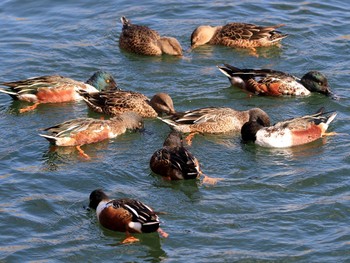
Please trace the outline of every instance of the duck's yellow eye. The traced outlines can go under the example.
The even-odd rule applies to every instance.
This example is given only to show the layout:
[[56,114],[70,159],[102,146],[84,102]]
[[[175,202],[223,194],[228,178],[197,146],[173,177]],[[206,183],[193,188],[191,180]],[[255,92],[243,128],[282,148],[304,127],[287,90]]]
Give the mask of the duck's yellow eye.
[[108,79],[107,78],[106,83],[110,83],[110,80]]

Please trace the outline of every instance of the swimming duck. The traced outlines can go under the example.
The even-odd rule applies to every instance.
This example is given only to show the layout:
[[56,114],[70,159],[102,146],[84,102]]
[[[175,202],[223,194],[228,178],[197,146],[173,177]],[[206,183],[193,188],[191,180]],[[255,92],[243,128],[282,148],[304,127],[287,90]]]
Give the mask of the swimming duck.
[[255,113],[249,121],[243,125],[241,131],[242,139],[245,143],[251,141],[261,146],[266,147],[277,148],[290,147],[309,143],[327,135],[333,135],[336,133],[326,133],[329,125],[333,120],[337,114],[336,112],[325,113],[322,107],[316,114],[303,116],[303,117],[294,118],[279,122],[271,126],[264,124],[261,119],[259,113]]
[[260,95],[280,96],[285,95],[304,96],[308,95],[312,92],[316,92],[330,96],[332,96],[332,93],[329,87],[327,78],[321,73],[317,71],[311,71],[307,73],[300,79],[298,77],[279,71],[268,69],[240,69],[225,63],[224,66],[218,66],[219,70],[228,77],[232,85],[249,91],[255,94]]
[[283,34],[275,30],[280,27],[284,25],[282,24],[271,26],[260,26],[252,24],[242,23],[229,23],[223,26],[215,26],[203,25],[196,28],[193,32],[191,36],[191,50],[197,47],[205,44],[216,45],[222,45],[230,47],[241,48],[245,48],[254,49],[258,47],[263,47],[275,45],[278,45],[281,40],[287,36],[287,34]]
[[110,199],[104,191],[100,189],[92,191],[89,198],[89,208],[96,210],[96,215],[99,222],[103,227],[113,231],[126,232],[126,237],[122,242],[123,244],[137,242],[140,240],[131,235],[131,233],[149,233],[158,231],[163,237],[167,237],[169,235],[159,228],[160,223],[159,218],[155,211],[143,203],[137,200],[125,198],[121,199]]
[[20,110],[21,113],[35,109],[40,103],[58,103],[83,99],[76,91],[77,88],[89,92],[96,92],[100,90],[112,90],[116,88],[116,83],[111,74],[103,71],[98,71],[91,76],[85,83],[57,75],[41,76],[13,82],[2,82],[1,85],[10,87],[10,90],[0,89],[0,92],[10,95],[13,99],[35,103],[33,105]]
[[71,120],[43,129],[51,134],[48,135],[38,134],[48,140],[51,144],[59,146],[76,146],[81,155],[87,158],[89,158],[80,147],[81,145],[99,142],[108,139],[114,138],[121,134],[125,133],[128,130],[135,130],[143,128],[143,122],[141,116],[133,112],[124,112],[126,113],[119,114],[108,120],[88,118],[80,118]]
[[163,147],[155,152],[152,156],[150,160],[150,167],[153,172],[164,177],[165,178],[171,180],[196,179],[203,175],[203,183],[215,184],[218,179],[211,178],[206,175],[201,171],[199,163],[197,159],[189,150],[184,147],[183,143],[182,136],[179,132],[175,131],[171,131],[164,142]]
[[176,56],[182,56],[182,48],[179,42],[175,38],[171,37],[161,37],[157,31],[153,30],[146,26],[134,25],[124,16],[120,18],[123,25],[122,31],[119,40],[119,46],[124,50],[138,54],[144,55],[155,56],[159,56],[165,54]]
[[270,125],[270,120],[268,115],[263,110],[256,108],[244,111],[239,111],[226,107],[208,107],[182,112],[177,112],[168,116],[163,118],[159,118],[173,129],[183,133],[191,133],[187,138],[188,144],[191,144],[192,137],[197,133],[205,134],[206,133],[213,134],[224,133],[234,131],[240,131],[243,124],[249,120],[251,115],[259,113],[265,125]]
[[79,93],[90,108],[96,112],[101,113],[113,116],[122,112],[131,111],[138,113],[141,117],[152,118],[157,117],[161,113],[170,114],[175,112],[172,99],[168,94],[164,93],[158,93],[153,96],[151,100],[143,94],[137,92],[129,91],[109,91],[93,92],[79,91]]

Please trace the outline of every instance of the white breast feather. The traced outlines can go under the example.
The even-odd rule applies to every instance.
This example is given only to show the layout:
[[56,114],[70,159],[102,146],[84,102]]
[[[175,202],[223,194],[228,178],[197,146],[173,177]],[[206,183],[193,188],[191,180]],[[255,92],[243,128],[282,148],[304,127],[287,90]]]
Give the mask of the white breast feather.
[[96,214],[98,220],[99,218],[99,216],[102,211],[102,210],[106,208],[107,201],[101,201],[97,207],[96,210]]
[[272,129],[270,128],[263,128],[256,133],[256,139],[255,143],[259,145],[264,147],[277,148],[290,147],[292,144],[292,135],[290,130],[288,129],[280,129],[272,131]]

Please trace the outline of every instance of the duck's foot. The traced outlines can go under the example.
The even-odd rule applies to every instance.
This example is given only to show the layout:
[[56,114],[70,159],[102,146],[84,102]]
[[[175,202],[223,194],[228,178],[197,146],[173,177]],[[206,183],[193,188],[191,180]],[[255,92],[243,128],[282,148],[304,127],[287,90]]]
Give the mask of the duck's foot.
[[36,102],[38,103],[36,103],[31,106],[29,106],[25,108],[19,110],[20,113],[22,113],[26,112],[31,111],[37,108],[37,106],[41,103]]
[[253,56],[258,58],[259,57],[259,53],[258,55],[256,48],[250,48],[249,51],[249,55]]
[[76,146],[76,148],[81,156],[87,159],[90,159],[90,156],[85,153],[81,148],[81,146]]
[[339,135],[339,133],[333,132],[328,132],[327,134],[327,132],[322,135],[324,136],[332,136]]
[[191,146],[192,144],[193,137],[197,134],[199,134],[199,132],[191,132],[185,139],[185,140],[187,144],[187,145]]
[[218,183],[216,182],[223,180],[223,178],[213,178],[208,176],[204,174],[202,174],[203,178],[203,184],[207,184],[214,185]]
[[121,243],[122,244],[128,244],[133,243],[141,241],[140,240],[132,236],[128,235]]
[[168,234],[163,230],[160,228],[158,228],[157,232],[160,233],[158,234],[164,238],[166,238],[170,235]]

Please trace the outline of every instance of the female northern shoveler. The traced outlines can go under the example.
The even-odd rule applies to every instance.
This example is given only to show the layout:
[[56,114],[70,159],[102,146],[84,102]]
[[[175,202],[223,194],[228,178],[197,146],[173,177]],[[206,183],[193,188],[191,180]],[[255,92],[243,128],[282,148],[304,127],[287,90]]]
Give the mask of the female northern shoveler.
[[172,55],[177,56],[182,56],[182,47],[176,39],[172,37],[160,37],[157,31],[151,29],[145,26],[135,25],[131,24],[129,20],[127,20],[124,16],[120,18],[123,25],[122,31],[119,40],[119,47],[127,51],[143,55],[158,56],[164,54]]
[[133,112],[125,112],[114,117],[108,120],[95,119],[91,118],[82,118],[70,120],[45,129],[43,131],[48,131],[51,135],[38,134],[47,139],[51,144],[59,146],[76,146],[78,150],[84,157],[88,157],[80,147],[81,145],[93,143],[108,139],[117,137],[119,135],[124,133],[128,130],[135,130],[143,128],[143,122],[141,116]]
[[197,27],[193,32],[191,36],[191,48],[193,49],[197,47],[205,44],[218,45],[222,45],[230,47],[254,49],[258,47],[263,47],[275,45],[279,44],[280,41],[288,35],[286,34],[282,34],[275,29],[284,25],[282,24],[273,26],[269,26],[265,27],[252,24],[240,23],[230,23],[223,26],[214,26],[205,25]]
[[89,92],[96,92],[100,90],[112,90],[116,88],[116,83],[111,74],[103,71],[98,71],[88,80],[85,83],[57,75],[36,77],[18,81],[0,83],[1,85],[10,87],[10,90],[0,89],[0,91],[9,95],[14,99],[24,101],[35,103],[36,104],[20,110],[21,113],[35,109],[40,103],[57,103],[78,100],[82,98],[76,91],[79,89]]
[[268,115],[262,110],[258,108],[254,108],[246,111],[238,111],[231,108],[223,107],[210,107],[206,108],[202,108],[183,112],[179,112],[172,114],[167,117],[159,118],[173,129],[183,133],[191,133],[187,139],[189,144],[194,134],[199,133],[209,133],[213,134],[224,133],[234,131],[240,131],[243,124],[247,122],[252,114],[260,113],[266,126],[270,125],[270,120]]
[[148,206],[139,201],[132,199],[115,199],[111,200],[101,189],[96,189],[90,195],[89,207],[96,210],[96,215],[99,222],[103,227],[113,231],[126,232],[126,237],[122,243],[131,243],[139,241],[137,238],[133,237],[130,233],[149,233],[158,231],[163,237],[167,237],[169,235],[159,228],[159,219],[156,213]]
[[242,140],[246,142],[252,141],[261,146],[277,148],[290,147],[305,144],[316,140],[326,135],[333,135],[336,133],[326,133],[326,130],[337,114],[336,112],[328,113],[324,113],[324,109],[322,107],[316,114],[300,117],[279,122],[272,126],[265,125],[258,114],[254,114],[249,121],[243,125],[241,130]]
[[308,95],[312,92],[316,92],[328,95],[333,95],[329,88],[327,78],[321,73],[317,71],[311,71],[307,73],[300,79],[292,75],[279,71],[268,69],[240,69],[224,63],[224,66],[218,66],[219,70],[228,77],[232,85],[248,91],[258,95],[264,95],[277,96],[286,95],[303,96]]
[[171,114],[175,112],[172,99],[168,94],[164,93],[159,93],[153,96],[151,100],[143,94],[137,92],[129,91],[120,91],[92,92],[92,93],[81,91],[79,93],[90,108],[96,112],[105,114],[113,116],[122,112],[131,111],[138,113],[140,116],[153,118],[163,113],[167,114]]
[[155,152],[152,156],[150,160],[150,167],[153,172],[164,177],[165,178],[171,180],[194,179],[198,179],[201,175],[204,177],[203,182],[206,183],[215,184],[218,179],[214,179],[209,177],[202,172],[198,161],[196,157],[192,155],[190,151],[184,147],[181,134],[176,131],[171,131],[164,142],[163,147]]

